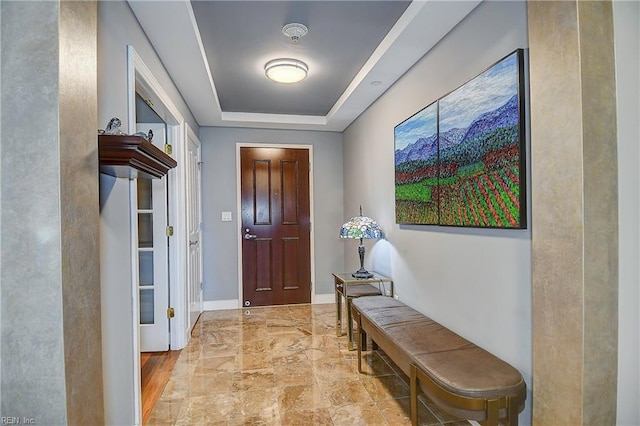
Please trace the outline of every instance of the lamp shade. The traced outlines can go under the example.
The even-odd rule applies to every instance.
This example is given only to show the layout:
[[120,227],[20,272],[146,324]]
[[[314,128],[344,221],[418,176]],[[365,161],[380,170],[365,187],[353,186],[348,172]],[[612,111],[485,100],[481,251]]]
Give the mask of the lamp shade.
[[364,216],[357,216],[352,218],[343,224],[340,233],[340,238],[373,239],[382,238],[383,233],[378,224],[371,218]]

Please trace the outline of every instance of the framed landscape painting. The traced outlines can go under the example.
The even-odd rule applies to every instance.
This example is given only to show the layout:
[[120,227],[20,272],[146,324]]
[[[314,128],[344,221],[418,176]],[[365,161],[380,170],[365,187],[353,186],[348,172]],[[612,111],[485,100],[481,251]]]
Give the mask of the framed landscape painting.
[[523,88],[523,50],[517,50],[459,88],[439,100],[439,162],[438,200],[441,225],[502,228],[526,228],[524,157],[525,159]]
[[523,50],[519,48],[484,72],[395,127],[396,223],[433,224],[449,226],[526,229],[525,191],[526,187],[525,160]]
[[437,191],[438,181],[438,103],[434,102],[395,127],[394,131],[395,147],[395,177],[396,223],[431,224],[439,224]]

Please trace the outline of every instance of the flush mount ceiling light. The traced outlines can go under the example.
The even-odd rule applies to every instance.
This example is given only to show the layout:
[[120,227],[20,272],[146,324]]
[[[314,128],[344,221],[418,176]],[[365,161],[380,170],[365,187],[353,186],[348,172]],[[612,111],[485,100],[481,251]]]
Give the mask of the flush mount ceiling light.
[[293,59],[282,59],[275,59],[266,63],[264,67],[265,73],[268,78],[276,82],[288,84],[300,82],[307,77],[308,67],[304,62]]

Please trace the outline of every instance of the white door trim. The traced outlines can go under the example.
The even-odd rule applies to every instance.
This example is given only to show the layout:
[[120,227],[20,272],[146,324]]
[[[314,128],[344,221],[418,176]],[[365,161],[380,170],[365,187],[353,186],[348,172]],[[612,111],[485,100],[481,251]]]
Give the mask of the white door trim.
[[[127,76],[128,134],[135,133],[136,120],[135,97],[136,91],[154,103],[154,109],[167,125],[167,141],[173,145],[173,156],[178,163],[177,167],[169,171],[167,178],[168,190],[170,194],[169,215],[175,233],[169,244],[169,261],[171,266],[169,278],[170,286],[170,303],[174,307],[176,315],[170,322],[171,331],[170,339],[171,349],[182,349],[186,344],[189,336],[185,332],[185,323],[188,310],[186,295],[186,259],[187,245],[185,208],[186,203],[185,184],[185,140],[186,132],[184,128],[185,121],[175,105],[132,46],[127,45]],[[137,274],[133,274],[132,295],[134,318],[133,324],[134,374],[133,378],[135,413],[134,420],[136,425],[142,423],[140,364],[139,352],[140,348],[138,327],[139,321],[139,305],[137,283]]]
[[238,307],[243,308],[243,292],[242,253],[242,235],[240,227],[242,219],[241,212],[242,208],[241,203],[241,175],[240,152],[241,147],[272,148],[305,149],[309,152],[310,171],[309,178],[310,218],[311,227],[310,240],[310,260],[311,282],[311,304],[315,303],[315,285],[316,281],[315,276],[315,250],[314,237],[315,231],[313,178],[314,174],[313,159],[313,145],[263,143],[248,143],[238,142],[236,145],[236,188],[237,203],[236,216],[238,219],[237,238],[238,256]]

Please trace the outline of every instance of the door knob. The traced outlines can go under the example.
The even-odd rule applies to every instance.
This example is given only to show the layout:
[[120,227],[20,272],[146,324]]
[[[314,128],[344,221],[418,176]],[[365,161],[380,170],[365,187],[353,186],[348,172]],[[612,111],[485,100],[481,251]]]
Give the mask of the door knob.
[[256,239],[258,235],[250,234],[250,229],[248,228],[246,228],[245,231],[244,239],[249,240]]

